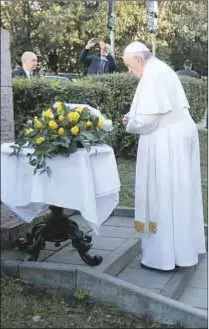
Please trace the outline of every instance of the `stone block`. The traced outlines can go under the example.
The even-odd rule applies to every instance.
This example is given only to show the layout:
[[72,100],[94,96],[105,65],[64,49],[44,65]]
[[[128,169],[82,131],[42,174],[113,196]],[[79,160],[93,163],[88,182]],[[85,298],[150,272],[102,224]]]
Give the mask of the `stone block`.
[[[87,266],[87,265],[81,258],[77,251],[72,246],[68,246],[50,256],[47,260],[47,262],[51,262],[68,264],[79,265],[83,266]],[[103,257],[103,262],[105,262],[106,258],[110,253],[110,251],[108,250],[100,250],[92,248],[89,252],[92,255],[99,255]],[[102,265],[101,263],[100,267]]]
[[93,236],[92,242],[95,249],[112,250],[114,250],[123,244],[126,240],[127,239],[121,238],[107,237],[97,236]]
[[155,289],[163,289],[166,284],[170,279],[172,275],[172,273],[162,273],[145,269],[138,269],[126,268],[117,276],[118,278],[136,285],[144,288],[152,290]]
[[127,217],[114,216],[110,217],[103,225],[105,226],[108,225],[118,227],[123,227],[134,228],[134,222],[133,218]]
[[1,29],[1,86],[11,87],[11,65],[10,46],[10,36],[8,31],[4,29]]
[[14,120],[13,107],[13,103],[12,88],[10,87],[5,87],[1,86],[1,143],[6,142],[10,142],[14,141]]
[[199,308],[206,310],[208,309],[208,293],[207,289],[203,289],[197,288],[187,287],[184,291],[179,300],[181,302],[190,305],[194,307]]
[[[119,227],[107,225],[100,227],[99,236],[102,237],[107,237],[124,238],[131,238],[135,233],[134,228],[130,227]],[[94,235],[96,234],[91,234]]]
[[13,101],[13,96],[11,84],[11,67],[10,44],[10,36],[8,31],[4,29],[1,29],[1,143],[14,141],[14,124]]
[[66,264],[60,264],[40,262],[21,262],[19,269],[19,277],[23,280],[31,283],[38,284],[55,287],[66,287],[68,290],[73,291],[76,289],[76,267]]
[[123,270],[138,253],[140,252],[141,248],[141,242],[140,240],[132,239],[128,239],[124,244],[113,252],[109,258],[103,265],[100,269],[105,273],[115,276]]
[[135,214],[135,209],[131,207],[120,207],[116,208],[113,212],[114,217],[115,216],[124,217],[129,217],[134,218]]

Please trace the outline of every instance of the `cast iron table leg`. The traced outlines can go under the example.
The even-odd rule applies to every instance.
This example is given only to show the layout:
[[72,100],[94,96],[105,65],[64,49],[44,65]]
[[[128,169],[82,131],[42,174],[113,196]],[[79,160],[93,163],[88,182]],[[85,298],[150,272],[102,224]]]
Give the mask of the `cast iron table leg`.
[[22,250],[26,250],[29,255],[25,259],[31,261],[36,261],[38,258],[41,250],[45,248],[45,241],[54,242],[55,246],[59,247],[61,242],[71,239],[73,248],[76,248],[80,256],[84,262],[91,266],[98,266],[103,261],[103,257],[96,255],[92,256],[88,253],[92,246],[91,242],[93,237],[84,234],[84,232],[80,230],[78,224],[63,213],[63,208],[54,206],[50,206],[51,214],[42,221],[34,226],[31,233],[27,233],[26,237],[18,239],[17,246]]

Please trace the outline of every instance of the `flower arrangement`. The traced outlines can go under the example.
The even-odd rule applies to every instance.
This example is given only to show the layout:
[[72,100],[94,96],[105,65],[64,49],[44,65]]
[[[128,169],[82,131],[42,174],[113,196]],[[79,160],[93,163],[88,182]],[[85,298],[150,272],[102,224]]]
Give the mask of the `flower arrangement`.
[[40,116],[35,116],[33,120],[28,120],[24,127],[16,144],[12,146],[14,154],[18,155],[20,151],[23,147],[31,147],[34,152],[26,154],[28,155],[30,165],[35,166],[34,175],[37,171],[41,173],[47,172],[50,177],[51,173],[51,169],[46,162],[46,158],[52,158],[58,155],[68,156],[72,153],[76,152],[78,148],[83,147],[89,151],[92,145],[103,144],[105,143],[106,132],[103,128],[104,124],[104,120],[102,120],[98,117],[91,114],[90,110],[87,107],[79,105],[73,109],[69,109],[63,102],[56,102],[53,106],[43,111]]

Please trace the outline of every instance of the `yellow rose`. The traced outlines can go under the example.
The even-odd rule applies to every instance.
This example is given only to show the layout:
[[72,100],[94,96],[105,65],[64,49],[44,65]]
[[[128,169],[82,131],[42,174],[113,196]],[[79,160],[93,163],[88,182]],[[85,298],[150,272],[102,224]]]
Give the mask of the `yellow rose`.
[[31,132],[35,131],[31,128],[26,128],[25,131],[25,135],[28,136]]
[[43,112],[43,115],[45,118],[52,119],[54,118],[54,115],[51,108],[47,109],[47,110]]
[[92,122],[91,121],[87,121],[86,124],[87,129],[88,128],[92,127]]
[[81,105],[77,107],[76,110],[77,112],[81,113],[83,111],[84,107],[84,106]]
[[76,136],[79,132],[79,128],[76,126],[75,126],[71,128],[71,131],[72,135]]
[[63,112],[64,108],[64,106],[62,102],[56,102],[56,106],[59,114],[60,113]]
[[62,115],[59,115],[58,119],[60,120],[58,121],[64,121],[65,118],[64,115],[60,114]]
[[35,121],[35,127],[38,129],[42,129],[43,127],[43,126],[42,122],[38,119],[37,118],[36,116]]
[[51,129],[56,129],[58,126],[56,122],[54,120],[50,120],[48,124]]
[[64,135],[64,127],[63,129],[62,127],[58,129],[58,133],[60,136]]
[[69,114],[68,112],[68,117],[71,122],[77,122],[78,121],[80,117],[79,113],[75,112],[70,112]]
[[45,138],[41,136],[36,138],[36,142],[38,145],[42,144],[45,140]]
[[104,124],[104,120],[100,119],[99,120],[97,126],[98,128],[102,128]]

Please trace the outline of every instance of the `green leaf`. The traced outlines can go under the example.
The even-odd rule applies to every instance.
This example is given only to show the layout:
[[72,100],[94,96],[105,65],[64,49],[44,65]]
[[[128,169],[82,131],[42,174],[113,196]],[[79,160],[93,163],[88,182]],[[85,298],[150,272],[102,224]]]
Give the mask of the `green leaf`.
[[30,165],[32,166],[36,166],[37,164],[37,160],[35,159],[31,160],[29,160]]
[[40,174],[47,172],[46,171],[45,167],[44,169],[40,171]]
[[50,167],[48,165],[46,168],[47,174],[50,178],[52,174],[52,171]]

